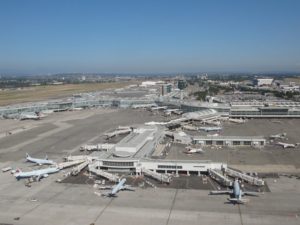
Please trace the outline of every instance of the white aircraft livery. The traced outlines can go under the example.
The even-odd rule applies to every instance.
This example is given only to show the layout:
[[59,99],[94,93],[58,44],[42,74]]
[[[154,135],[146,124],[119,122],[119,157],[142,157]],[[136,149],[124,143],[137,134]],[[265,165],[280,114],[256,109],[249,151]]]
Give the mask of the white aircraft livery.
[[51,165],[55,164],[55,162],[51,160],[48,160],[48,158],[46,155],[45,159],[34,158],[32,157],[27,153],[26,154],[26,160],[30,162],[35,163],[39,165]]
[[37,178],[38,182],[41,178],[45,178],[48,177],[49,174],[55,173],[59,171],[59,168],[57,167],[49,167],[49,168],[37,170],[35,170],[27,172],[23,172],[20,170],[19,170],[13,175],[15,176],[17,180],[19,180],[23,178],[28,178],[33,177]]
[[111,189],[111,191],[107,193],[103,193],[101,194],[102,196],[111,197],[116,197],[116,195],[121,189],[121,191],[125,190],[134,191],[135,189],[128,185],[124,185],[126,181],[126,180],[124,177],[118,184],[113,186],[108,186],[104,188],[107,189]]
[[258,193],[254,192],[243,192],[240,187],[239,182],[238,180],[235,180],[233,185],[233,189],[232,190],[218,191],[212,191],[209,193],[213,195],[216,194],[228,194],[232,196],[227,200],[233,203],[243,204],[248,202],[249,200],[250,199],[241,198],[245,195],[254,196],[258,196]]
[[276,144],[283,147],[284,148],[296,148],[298,144],[294,144],[279,142],[276,143]]
[[187,154],[200,153],[204,153],[204,150],[200,148],[194,148],[188,147],[187,146],[186,151],[183,152]]

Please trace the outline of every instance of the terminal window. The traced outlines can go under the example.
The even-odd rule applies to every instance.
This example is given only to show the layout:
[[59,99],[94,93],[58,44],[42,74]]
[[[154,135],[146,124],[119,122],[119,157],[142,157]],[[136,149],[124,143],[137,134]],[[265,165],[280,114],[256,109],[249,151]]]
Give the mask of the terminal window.
[[132,167],[134,166],[134,162],[123,162],[107,161],[103,161],[103,165],[106,166],[110,166],[125,167]]
[[222,141],[216,141],[216,145],[223,145],[225,143]]
[[240,145],[240,141],[233,141],[233,145]]
[[212,145],[212,141],[206,141],[206,145]]
[[178,166],[168,165],[158,165],[158,168],[161,169],[182,169],[182,166]]

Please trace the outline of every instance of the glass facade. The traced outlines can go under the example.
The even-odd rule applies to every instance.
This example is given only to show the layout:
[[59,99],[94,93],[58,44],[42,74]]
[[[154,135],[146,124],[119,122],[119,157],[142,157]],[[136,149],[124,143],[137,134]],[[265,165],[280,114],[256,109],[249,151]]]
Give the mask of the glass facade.
[[232,144],[235,145],[241,145],[241,142],[239,141],[233,141]]
[[134,162],[126,161],[103,161],[103,166],[118,167],[134,167]]
[[251,110],[247,110],[242,108],[240,109],[233,109],[230,111],[230,115],[233,116],[247,116],[249,117],[253,116],[257,117],[262,116],[275,116],[273,117],[280,116],[287,116],[294,117],[292,116],[300,117],[300,111],[299,109],[281,108],[270,108],[267,107],[263,108],[258,108]]
[[223,145],[224,143],[224,141],[216,141],[216,145]]
[[158,169],[182,169],[182,166],[177,166],[173,165],[175,166],[171,165],[158,165]]

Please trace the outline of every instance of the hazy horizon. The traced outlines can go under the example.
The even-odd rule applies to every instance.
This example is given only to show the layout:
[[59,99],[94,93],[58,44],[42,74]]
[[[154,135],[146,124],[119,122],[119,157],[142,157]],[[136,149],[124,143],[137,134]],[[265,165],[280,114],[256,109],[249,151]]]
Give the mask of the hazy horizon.
[[56,1],[19,1],[0,1],[0,27],[2,31],[0,38],[0,74],[37,74],[78,73],[121,73],[126,74],[193,73],[300,73],[300,1],[295,0],[279,1],[268,0],[262,1],[195,1],[139,1],[135,0],[123,1]]

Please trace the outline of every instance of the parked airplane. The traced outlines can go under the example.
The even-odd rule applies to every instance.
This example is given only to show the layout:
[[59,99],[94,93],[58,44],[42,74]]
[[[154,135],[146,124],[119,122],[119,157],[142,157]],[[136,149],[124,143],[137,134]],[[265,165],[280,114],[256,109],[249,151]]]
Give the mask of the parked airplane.
[[154,104],[138,104],[130,106],[134,109],[145,108],[157,107],[156,106],[158,105]]
[[234,182],[232,190],[216,191],[211,191],[210,193],[211,195],[220,194],[228,194],[232,196],[228,199],[228,200],[233,203],[243,204],[248,202],[249,200],[250,199],[241,198],[245,195],[254,196],[258,196],[258,193],[254,192],[243,192],[240,187],[239,181],[236,179]]
[[125,185],[126,180],[124,177],[117,185],[111,186],[100,187],[100,189],[111,189],[111,191],[106,193],[105,193],[100,194],[103,196],[110,197],[116,197],[116,194],[120,191],[127,190],[132,191],[136,190],[129,185]]
[[214,131],[218,131],[222,130],[222,127],[200,127],[197,129],[202,130],[207,132]]
[[73,107],[68,110],[73,111],[80,111],[84,109],[81,107]]
[[156,107],[152,107],[150,110],[152,111],[159,110],[166,110],[167,108],[167,106],[160,106]]
[[168,109],[164,110],[165,115],[171,115],[172,113],[178,115],[182,115],[183,113],[183,111],[179,109]]
[[133,131],[132,130],[131,128],[127,129],[116,129],[115,131],[107,133],[104,134],[105,137],[106,135],[106,139],[109,139],[113,137],[118,135],[127,134]]
[[46,116],[41,113],[37,112],[36,113],[34,112],[32,113],[21,113],[19,117],[20,120],[30,120],[28,119],[34,120],[38,120]]
[[181,110],[177,110],[172,112],[177,115],[182,115],[183,113],[183,111]]
[[39,112],[44,115],[48,114],[47,115],[55,112],[53,111],[55,110],[43,110]]
[[294,148],[298,146],[298,144],[294,144],[279,142],[276,143],[276,144],[283,147],[284,148]]
[[221,122],[220,121],[206,120],[202,122],[204,123],[202,124],[212,125],[216,126],[220,126],[221,124]]
[[57,167],[49,167],[49,168],[37,170],[35,170],[27,172],[22,172],[22,171],[18,169],[14,174],[14,175],[18,181],[19,180],[23,178],[28,178],[33,177],[37,179],[38,182],[41,178],[45,178],[48,177],[49,174],[55,173],[59,171],[59,168]]
[[26,154],[26,159],[27,161],[35,163],[39,165],[51,165],[55,164],[55,162],[51,160],[48,160],[47,154],[45,158],[45,159],[34,158],[32,157],[27,153]]
[[152,121],[150,122],[146,122],[145,125],[165,125],[168,123],[166,122],[158,122]]
[[237,119],[229,118],[228,121],[235,123],[242,124],[240,123],[245,123],[245,120],[243,119]]
[[205,151],[203,149],[199,148],[186,147],[187,150],[183,152],[187,154],[200,153],[204,153]]
[[285,139],[286,137],[286,133],[279,133],[281,134],[270,135],[269,138],[272,139]]
[[182,110],[179,109],[168,109],[164,110],[165,113],[169,112],[172,113],[177,112]]

